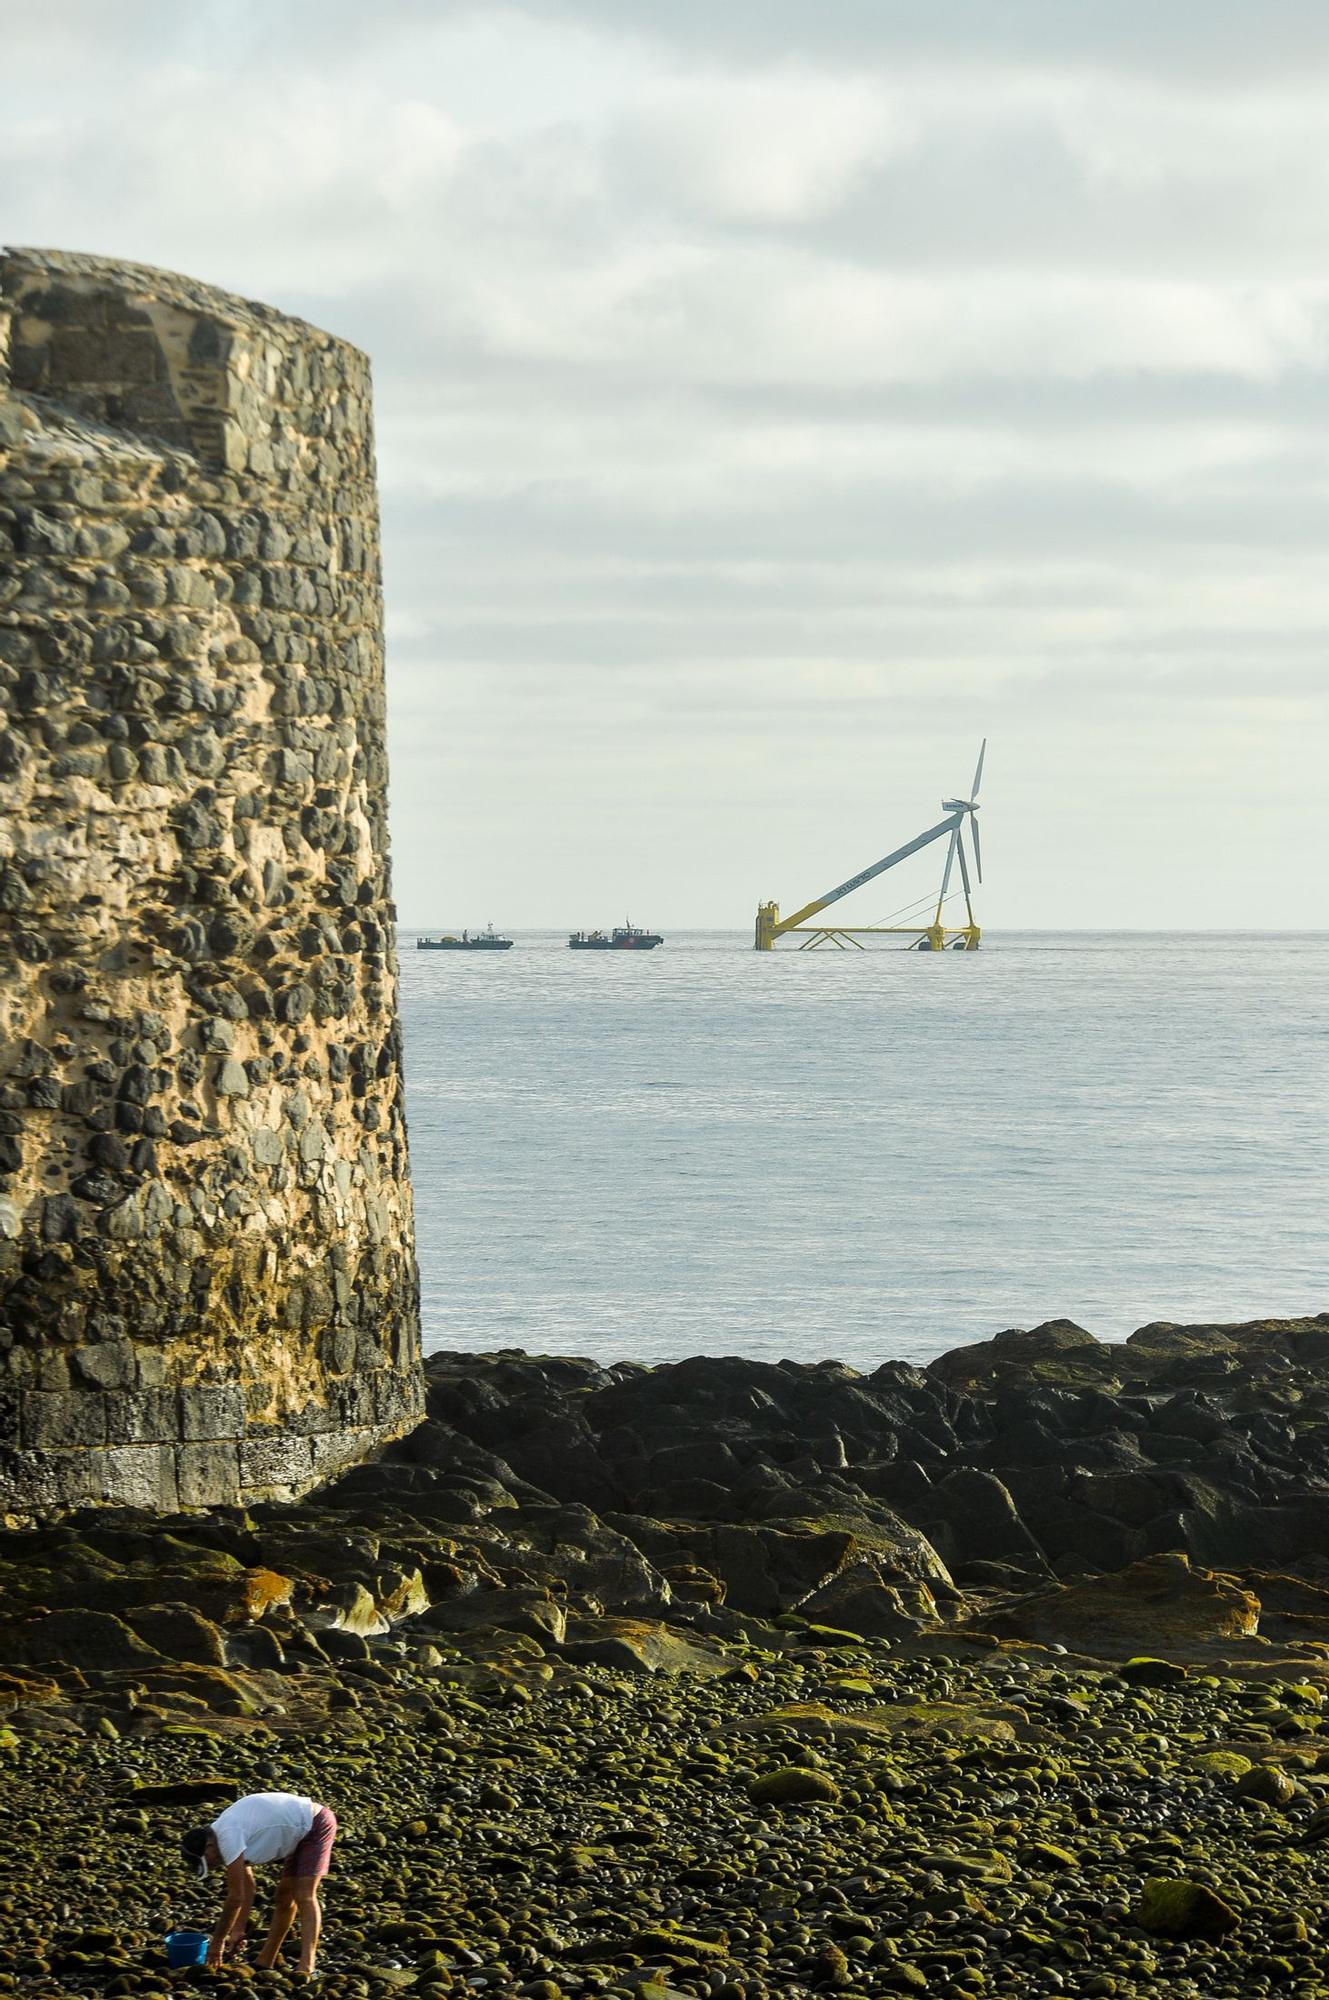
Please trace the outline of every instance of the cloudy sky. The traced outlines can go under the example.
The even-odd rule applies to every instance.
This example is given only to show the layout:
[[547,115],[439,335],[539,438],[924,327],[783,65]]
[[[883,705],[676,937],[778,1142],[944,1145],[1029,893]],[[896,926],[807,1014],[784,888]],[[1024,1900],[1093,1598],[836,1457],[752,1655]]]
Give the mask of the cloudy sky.
[[[177,267],[314,320],[368,349],[374,361],[384,517],[397,890],[405,923],[650,923],[747,927],[760,894],[793,908],[926,825],[989,737],[982,916],[989,926],[1324,926],[1329,568],[1329,9],[1312,0],[691,0],[46,0],[0,0],[0,236]],[[933,879],[933,862],[844,906],[868,922]]]

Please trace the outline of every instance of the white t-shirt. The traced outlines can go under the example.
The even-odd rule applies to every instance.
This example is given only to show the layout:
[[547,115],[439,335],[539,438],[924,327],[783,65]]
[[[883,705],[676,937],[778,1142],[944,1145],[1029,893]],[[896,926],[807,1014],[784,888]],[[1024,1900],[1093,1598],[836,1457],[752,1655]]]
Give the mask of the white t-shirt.
[[242,1855],[253,1866],[287,1858],[310,1831],[315,1809],[310,1798],[279,1792],[246,1795],[225,1809],[212,1823],[211,1830],[218,1842],[223,1866],[228,1866]]

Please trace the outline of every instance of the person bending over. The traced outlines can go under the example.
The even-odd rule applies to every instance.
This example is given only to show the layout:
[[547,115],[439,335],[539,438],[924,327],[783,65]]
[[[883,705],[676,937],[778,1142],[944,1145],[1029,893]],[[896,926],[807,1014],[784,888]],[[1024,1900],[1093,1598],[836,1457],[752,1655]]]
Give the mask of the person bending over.
[[225,1808],[209,1826],[190,1829],[182,1837],[182,1853],[187,1865],[202,1879],[213,1869],[225,1872],[226,1900],[208,1947],[206,1964],[218,1968],[229,1951],[233,1956],[241,1946],[256,1890],[253,1867],[279,1861],[283,1863],[271,1924],[256,1964],[267,1969],[275,1964],[288,1931],[298,1914],[300,1930],[299,1972],[310,1976],[314,1969],[321,1928],[318,1885],[327,1872],[338,1823],[330,1810],[303,1796],[274,1792],[247,1795]]

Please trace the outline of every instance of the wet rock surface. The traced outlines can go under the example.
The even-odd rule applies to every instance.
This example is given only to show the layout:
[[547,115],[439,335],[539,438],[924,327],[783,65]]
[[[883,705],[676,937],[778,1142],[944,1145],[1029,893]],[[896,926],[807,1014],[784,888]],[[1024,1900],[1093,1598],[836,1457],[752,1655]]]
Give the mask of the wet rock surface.
[[[888,1633],[923,1616],[930,1593],[942,1617],[949,1588],[1019,1590],[1120,1569],[1177,1550],[1201,1566],[1320,1574],[1314,1559],[1329,1548],[1329,1317],[1222,1327],[1147,1326],[1124,1344],[1106,1344],[1063,1321],[944,1355],[924,1371],[893,1361],[866,1375],[844,1366],[701,1359],[649,1369],[515,1355],[432,1357],[429,1367],[431,1422],[407,1446],[424,1462],[454,1434],[560,1501],[587,1505],[635,1542],[666,1572],[691,1570],[693,1593],[723,1586],[723,1602],[744,1612],[772,1612],[831,1584]],[[850,1580],[833,1544],[852,1535],[859,1567]],[[1143,1614],[1156,1626],[1162,1600]]]
[[[517,1356],[437,1357],[428,1365],[430,1416],[414,1435],[302,1502],[149,1518],[104,1510],[0,1540],[0,1991],[156,1996],[187,1985],[278,1992],[288,1974],[167,1972],[160,1941],[171,1924],[209,1921],[215,1903],[177,1867],[177,1833],[240,1791],[289,1786],[328,1801],[342,1820],[320,1983],[350,2000],[388,1993],[564,1996],[848,1994],[1318,1995],[1329,1990],[1329,1739],[1320,1734],[1329,1675],[1329,1600],[1319,1542],[1281,1543],[1285,1568],[1212,1564],[1184,1545],[1131,1544],[1117,1568],[1072,1559],[1016,1500],[1019,1463],[1000,1442],[1036,1409],[1059,1454],[1043,1464],[1071,1483],[1127,1415],[1215,1418],[1205,1475],[1227,1506],[1213,1466],[1241,1461],[1246,1548],[1269,1549],[1261,1508],[1311,1521],[1318,1494],[1317,1322],[1142,1341],[1144,1356],[1050,1341],[1051,1365],[1097,1369],[1092,1396],[1049,1406],[1043,1352],[1002,1376],[951,1356],[928,1372],[695,1362],[656,1371]],[[1172,1349],[1239,1357],[1231,1385],[1177,1406]],[[976,1473],[1011,1496],[986,1512],[941,1511],[933,1494]],[[1304,1451],[1256,1426],[1262,1389]],[[1038,1542],[1037,1560],[1010,1555],[1018,1533]]]

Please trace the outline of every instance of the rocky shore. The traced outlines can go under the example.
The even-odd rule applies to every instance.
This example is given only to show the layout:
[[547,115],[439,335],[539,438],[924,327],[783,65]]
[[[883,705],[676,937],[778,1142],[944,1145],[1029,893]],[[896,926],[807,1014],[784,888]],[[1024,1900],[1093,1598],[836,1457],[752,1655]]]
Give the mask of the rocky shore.
[[103,1509],[0,1537],[0,1993],[155,1996],[192,1984],[277,1992],[286,1974],[167,1972],[160,1939],[172,1923],[211,1918],[212,1898],[180,1874],[177,1832],[241,1791],[286,1786],[326,1799],[342,1818],[321,1982],[334,1996],[696,1994],[731,2000],[812,1994],[1313,1996],[1329,1992],[1329,1738],[1319,1735],[1329,1675],[1329,1317],[1221,1328],[1150,1327],[1112,1347],[1062,1321],[954,1352],[924,1370],[701,1359],[652,1368],[520,1355],[438,1355],[427,1365],[428,1418],[409,1438],[300,1503],[150,1517]]

